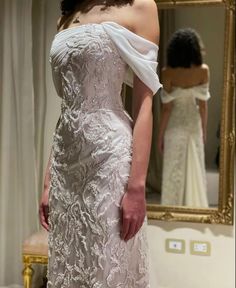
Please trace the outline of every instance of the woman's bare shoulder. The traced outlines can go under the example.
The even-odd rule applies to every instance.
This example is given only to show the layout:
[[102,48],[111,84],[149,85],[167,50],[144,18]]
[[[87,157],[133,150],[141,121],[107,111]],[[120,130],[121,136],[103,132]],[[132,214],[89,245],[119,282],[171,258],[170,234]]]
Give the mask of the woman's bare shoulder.
[[157,6],[155,1],[153,0],[134,0],[133,5],[131,5],[135,8],[140,9],[156,9]]
[[[158,14],[157,5],[155,1],[153,0],[134,0],[132,7],[133,12],[138,18],[141,17],[147,21],[151,21],[149,20],[152,19],[158,20]],[[143,25],[145,23],[146,24],[146,22],[142,22],[143,27],[147,25]]]
[[197,73],[197,75],[202,75],[200,76],[204,79],[207,79],[209,75],[209,66],[206,64],[204,63],[201,65],[193,68],[191,69]]
[[173,78],[173,71],[171,70],[174,70],[168,67],[164,67],[161,69],[161,73],[162,81],[164,81],[166,84],[167,82],[170,83],[171,81],[172,76]]
[[205,63],[203,63],[199,68],[200,70],[205,71],[209,71],[209,66]]
[[205,83],[209,82],[210,74],[209,67],[208,65],[204,63],[205,64],[200,65],[202,66],[200,67],[203,80],[203,83]]
[[166,77],[170,77],[174,72],[174,69],[170,67],[164,66],[166,67],[163,67],[161,71],[162,75]]
[[[159,40],[159,27],[158,12],[156,2],[153,0],[134,0],[132,7],[131,6],[132,11],[131,15],[133,27],[134,32],[140,35],[157,44],[158,44]],[[154,29],[150,29],[151,26]]]
[[164,66],[162,69],[163,72],[167,72],[171,71],[171,68],[167,66]]

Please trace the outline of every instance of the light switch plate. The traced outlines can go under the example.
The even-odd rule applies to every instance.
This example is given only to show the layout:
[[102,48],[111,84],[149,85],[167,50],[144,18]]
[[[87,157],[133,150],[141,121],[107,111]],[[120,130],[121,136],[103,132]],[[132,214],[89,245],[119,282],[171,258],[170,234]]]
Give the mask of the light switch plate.
[[165,244],[165,246],[166,252],[171,253],[184,254],[185,252],[185,241],[181,239],[166,239]]
[[204,241],[197,241],[193,240],[191,241],[190,242],[190,252],[192,255],[196,255],[209,256],[211,255],[211,247],[210,242]]

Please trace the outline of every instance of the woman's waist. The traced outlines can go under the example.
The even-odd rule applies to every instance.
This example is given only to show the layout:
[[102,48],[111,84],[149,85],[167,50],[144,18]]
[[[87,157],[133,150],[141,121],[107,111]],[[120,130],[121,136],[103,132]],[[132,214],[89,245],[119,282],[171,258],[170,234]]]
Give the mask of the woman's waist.
[[196,117],[198,118],[186,119],[173,119],[172,117],[171,121],[168,122],[166,130],[166,133],[177,133],[175,134],[182,133],[180,132],[186,133],[186,132],[191,134],[199,133],[199,132],[201,129],[201,121],[200,117]]
[[105,106],[82,106],[78,108],[76,107],[68,107],[62,106],[60,116],[61,121],[69,119],[76,122],[84,119],[89,117],[90,116],[94,115],[93,116],[101,119],[104,117],[108,116],[120,119],[126,119],[131,122],[133,122],[133,121],[131,117],[125,109],[124,107],[119,105],[115,106],[107,106],[103,105]]
[[105,159],[111,155],[124,153],[128,155],[130,151],[132,142],[132,123],[124,113],[124,111],[119,111],[115,113],[112,111],[107,111],[101,114],[96,111],[96,113],[91,113],[83,118],[82,116],[76,120],[71,118],[61,118],[60,124],[54,132],[53,143],[53,148],[54,154],[61,162],[66,157],[72,158],[77,155],[83,158],[89,157],[93,155],[100,158]]
[[107,110],[108,111],[121,111],[125,110],[123,104],[122,99],[120,96],[114,97],[94,97],[88,96],[84,97],[80,96],[74,97],[70,96],[72,97],[65,97],[62,99],[61,106],[61,114],[65,113],[69,114],[74,113],[85,113],[90,112]]
[[192,121],[190,120],[195,121],[192,119],[199,119],[200,115],[198,107],[195,105],[182,106],[180,105],[174,105],[170,115],[170,119],[174,121],[178,120],[183,121],[183,120]]
[[101,135],[106,132],[121,133],[124,131],[131,133],[133,126],[133,121],[126,110],[123,108],[114,108],[110,109],[106,108],[97,108],[84,108],[77,110],[71,110],[67,109],[61,112],[60,119],[60,123],[54,132],[59,135],[67,135],[67,137],[73,137],[80,133],[84,131],[88,134],[100,133]]

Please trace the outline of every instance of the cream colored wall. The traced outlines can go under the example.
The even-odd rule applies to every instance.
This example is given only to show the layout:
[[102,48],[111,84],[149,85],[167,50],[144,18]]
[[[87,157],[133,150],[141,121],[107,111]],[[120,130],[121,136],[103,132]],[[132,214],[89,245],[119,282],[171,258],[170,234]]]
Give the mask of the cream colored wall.
[[[235,226],[211,225],[187,223],[170,223],[155,221],[149,221],[148,232],[148,237],[150,249],[151,284],[151,288],[235,288],[235,234],[234,230]],[[211,256],[202,256],[190,255],[189,243],[192,240],[209,241],[211,244]],[[174,254],[165,252],[165,238],[171,238],[184,239],[186,242],[186,250],[185,254]]]

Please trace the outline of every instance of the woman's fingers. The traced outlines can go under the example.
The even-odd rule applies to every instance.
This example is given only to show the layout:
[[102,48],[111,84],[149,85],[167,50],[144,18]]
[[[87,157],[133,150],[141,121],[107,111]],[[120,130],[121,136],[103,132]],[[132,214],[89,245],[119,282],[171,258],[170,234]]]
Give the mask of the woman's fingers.
[[134,237],[138,231],[139,231],[142,226],[144,219],[145,218],[133,218],[125,217],[123,218],[122,229],[121,238],[125,241],[127,241]]
[[132,219],[131,217],[129,224],[129,228],[128,232],[125,237],[124,240],[127,241],[133,237],[136,233],[137,220],[136,219]]
[[48,206],[43,206],[45,205],[41,204],[39,210],[40,222],[43,227],[47,230],[49,230],[48,217]]
[[39,216],[41,225],[47,230],[49,230],[48,216],[49,214],[48,196],[48,192],[47,185],[45,185],[45,188],[43,193],[42,196],[39,207]]
[[139,229],[139,221],[136,221],[133,226],[133,230],[132,230],[128,239],[127,240],[127,241],[133,238],[137,233]]
[[127,236],[129,233],[130,219],[128,217],[124,216],[124,212],[123,214],[122,223],[121,235],[121,239],[125,240]]
[[141,228],[143,224],[145,217],[145,216],[141,218],[137,225],[137,228],[136,233],[138,233],[138,232]]
[[125,241],[127,241],[133,237],[134,237],[142,225],[146,212],[145,195],[143,191],[140,192],[140,188],[135,190],[129,190],[129,192],[126,192],[123,197],[121,201],[121,238]]

